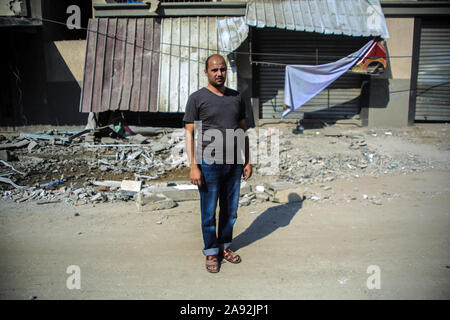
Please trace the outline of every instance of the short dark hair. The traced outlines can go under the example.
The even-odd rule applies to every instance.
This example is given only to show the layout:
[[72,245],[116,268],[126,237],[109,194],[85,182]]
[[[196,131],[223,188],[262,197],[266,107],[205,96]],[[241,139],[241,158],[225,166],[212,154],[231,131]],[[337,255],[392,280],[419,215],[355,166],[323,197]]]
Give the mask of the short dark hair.
[[222,56],[218,54],[213,54],[211,55],[206,59],[205,64],[205,70],[208,70],[209,62],[210,58],[215,57],[213,56],[220,57],[221,57],[225,63],[226,64],[225,58]]

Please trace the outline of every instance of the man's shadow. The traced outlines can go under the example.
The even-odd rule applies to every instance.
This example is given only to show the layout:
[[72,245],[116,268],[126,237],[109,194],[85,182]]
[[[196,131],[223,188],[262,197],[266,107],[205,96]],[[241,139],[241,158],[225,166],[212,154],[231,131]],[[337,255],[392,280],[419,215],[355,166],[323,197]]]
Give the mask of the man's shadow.
[[279,228],[287,226],[295,215],[301,208],[303,203],[304,198],[300,198],[297,194],[291,193],[288,197],[289,201],[288,203],[269,208],[258,216],[246,230],[233,239],[232,249],[236,251],[261,239],[267,236]]

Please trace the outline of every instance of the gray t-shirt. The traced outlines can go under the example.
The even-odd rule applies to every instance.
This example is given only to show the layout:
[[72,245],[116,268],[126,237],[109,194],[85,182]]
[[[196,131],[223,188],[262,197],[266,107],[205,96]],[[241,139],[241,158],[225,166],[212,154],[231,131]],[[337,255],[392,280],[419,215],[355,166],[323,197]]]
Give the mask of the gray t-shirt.
[[[240,120],[245,119],[245,103],[239,92],[226,88],[223,96],[219,96],[204,87],[190,95],[186,107],[183,121],[189,123],[196,122],[196,163],[201,163],[201,158],[211,161],[215,161],[218,163],[243,163],[242,154],[246,139],[242,137],[243,131],[239,125]],[[201,138],[201,143],[198,142]],[[197,135],[201,133],[201,136]]]

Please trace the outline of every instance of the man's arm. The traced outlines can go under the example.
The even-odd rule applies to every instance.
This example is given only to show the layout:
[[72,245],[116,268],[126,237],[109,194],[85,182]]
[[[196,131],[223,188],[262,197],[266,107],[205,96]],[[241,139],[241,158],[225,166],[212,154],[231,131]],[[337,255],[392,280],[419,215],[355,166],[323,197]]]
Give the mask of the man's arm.
[[[243,171],[244,180],[248,180],[251,177],[252,173],[252,167],[250,161],[250,154],[249,149],[250,151],[249,142],[249,138],[246,134],[245,139],[245,161]],[[245,132],[248,130],[245,119],[241,119],[239,123],[240,128],[242,128]]]
[[190,180],[192,184],[197,185],[200,187],[202,186],[202,182],[201,171],[198,166],[195,162],[194,136],[194,130],[195,128],[194,123],[186,123],[185,127],[186,131],[186,153],[187,151],[190,167]]

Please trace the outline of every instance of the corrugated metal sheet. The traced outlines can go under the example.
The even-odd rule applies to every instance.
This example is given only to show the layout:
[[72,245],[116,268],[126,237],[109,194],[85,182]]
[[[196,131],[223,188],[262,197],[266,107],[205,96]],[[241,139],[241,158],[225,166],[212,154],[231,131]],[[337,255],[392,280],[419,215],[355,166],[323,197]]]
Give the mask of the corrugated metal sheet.
[[237,17],[224,19],[217,22],[221,41],[221,50],[231,52],[237,49],[248,36],[248,25],[259,28],[270,27],[288,30],[352,36],[358,37],[379,36],[383,38],[389,38],[389,34],[379,0],[263,0],[250,0],[247,5],[245,17]]
[[328,34],[355,36],[380,36],[384,38],[390,38],[379,1],[380,0],[267,0],[253,0],[248,3],[246,14],[246,24],[260,28],[267,27],[273,27],[290,30],[313,32]]
[[[328,63],[346,56],[358,50],[367,43],[368,38],[357,38],[342,36],[327,36],[314,33],[289,31],[272,28],[256,29],[254,36],[254,52],[265,54],[254,54],[252,59],[257,61],[286,64],[307,64],[311,65]],[[286,118],[302,118],[341,119],[350,118],[360,112],[360,101],[361,87],[364,76],[349,73],[342,76],[323,91],[296,111],[290,113]],[[284,84],[285,70],[284,66],[260,64],[257,68],[257,88],[260,99],[260,114],[263,119],[281,118],[284,101]]]
[[235,51],[245,40],[248,36],[249,28],[246,22],[245,17],[234,17],[220,20],[217,20],[217,26],[219,34],[220,40],[221,50],[227,53]]
[[[204,63],[208,56],[215,53],[222,53],[219,46],[219,39],[216,21],[224,17],[183,17],[181,18],[167,18],[162,20],[160,71],[159,86],[158,111],[163,112],[184,112],[187,100],[189,95],[202,87],[207,85],[207,79],[204,73]],[[233,72],[229,62],[227,62],[228,68],[226,86],[235,89],[237,88],[237,79],[236,72]]]
[[89,19],[87,42],[84,76],[80,107],[80,112],[101,112],[109,110],[124,110],[145,112],[157,110],[157,96],[159,61],[160,35],[161,23],[159,19],[147,18],[143,19],[111,18]]
[[442,23],[442,21],[424,21],[421,31],[418,78],[416,96],[416,103],[415,120],[450,121],[450,22]]

